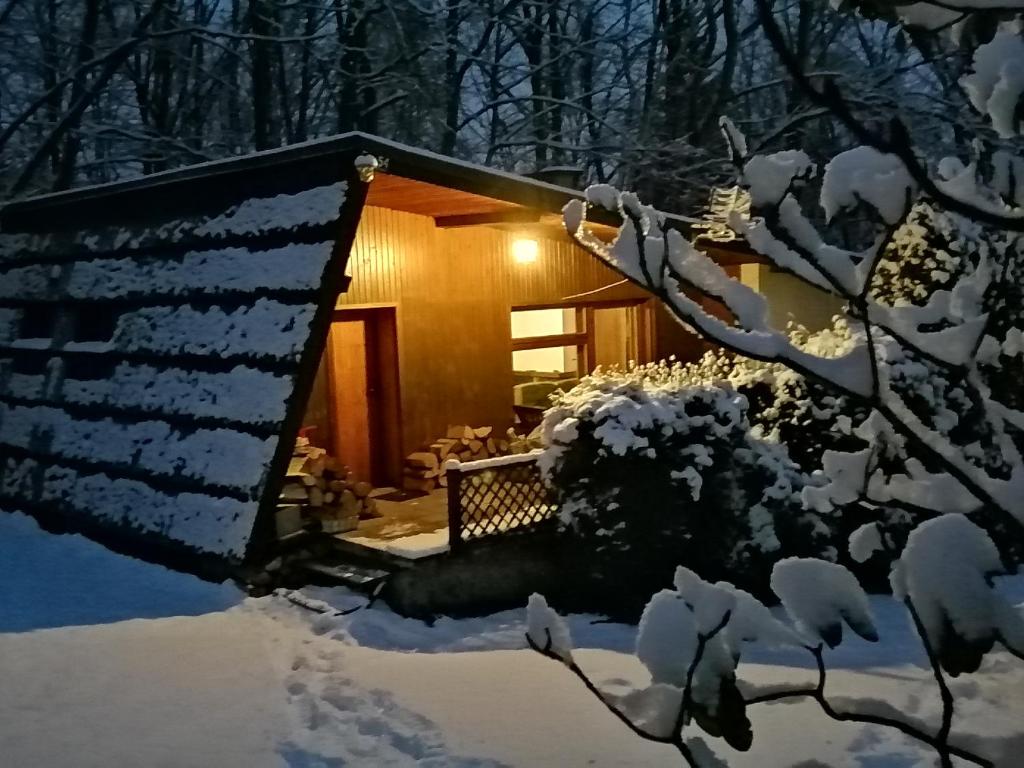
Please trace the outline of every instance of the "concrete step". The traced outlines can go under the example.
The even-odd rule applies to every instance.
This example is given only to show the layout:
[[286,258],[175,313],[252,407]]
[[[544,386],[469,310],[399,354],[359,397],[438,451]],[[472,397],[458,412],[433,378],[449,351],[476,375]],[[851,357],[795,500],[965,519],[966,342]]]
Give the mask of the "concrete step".
[[371,592],[394,572],[394,569],[357,562],[339,555],[327,555],[320,558],[302,563],[300,568],[308,574],[311,582],[331,586],[340,585],[364,592]]
[[330,540],[330,548],[341,556],[354,562],[367,564],[395,570],[413,567],[416,561],[411,559],[397,556],[376,548],[365,546],[356,542],[352,542],[340,536],[332,536]]

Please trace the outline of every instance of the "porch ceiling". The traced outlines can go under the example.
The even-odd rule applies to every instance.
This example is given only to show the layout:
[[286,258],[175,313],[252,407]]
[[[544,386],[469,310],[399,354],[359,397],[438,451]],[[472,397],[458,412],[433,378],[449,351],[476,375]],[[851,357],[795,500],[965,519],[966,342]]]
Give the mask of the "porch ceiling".
[[366,204],[435,218],[511,212],[528,210],[524,206],[464,191],[384,173],[377,173],[369,188]]
[[[556,239],[566,237],[560,212],[546,211],[507,201],[435,184],[378,172],[369,186],[366,205],[405,212],[434,218],[437,225],[443,227],[486,226],[519,231],[525,227],[534,234]],[[600,235],[610,237],[614,235],[615,227],[592,221],[591,228]]]

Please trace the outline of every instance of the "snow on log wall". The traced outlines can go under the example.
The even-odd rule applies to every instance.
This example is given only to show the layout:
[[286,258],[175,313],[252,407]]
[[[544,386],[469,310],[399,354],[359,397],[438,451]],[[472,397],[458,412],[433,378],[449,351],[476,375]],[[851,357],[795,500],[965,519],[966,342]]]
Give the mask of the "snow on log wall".
[[244,555],[291,396],[302,350],[307,345],[325,270],[334,248],[346,184],[337,182],[290,194],[267,195],[187,218],[73,232],[0,234],[0,507],[57,509],[65,516],[130,529],[199,551],[235,559]]

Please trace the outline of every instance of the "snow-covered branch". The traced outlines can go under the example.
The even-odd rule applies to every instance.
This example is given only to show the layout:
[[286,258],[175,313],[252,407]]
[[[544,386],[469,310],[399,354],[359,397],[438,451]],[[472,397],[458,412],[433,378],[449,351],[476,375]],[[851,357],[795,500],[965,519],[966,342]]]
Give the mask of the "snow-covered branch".
[[[800,205],[795,191],[815,177],[818,170],[803,151],[749,157],[745,136],[728,120],[721,121],[733,161],[752,199],[750,216],[733,211],[729,223],[759,253],[781,269],[844,300],[854,336],[848,346],[836,354],[814,354],[768,323],[766,298],[729,275],[677,229],[667,227],[665,218],[632,195],[602,184],[589,188],[585,200],[571,202],[565,209],[565,224],[573,239],[618,272],[658,296],[678,319],[717,345],[748,358],[779,364],[865,403],[882,418],[867,422],[898,436],[912,456],[920,457],[928,466],[910,464],[907,471],[886,478],[880,470],[866,478],[865,499],[955,512],[987,506],[1024,522],[1024,464],[1013,440],[1004,437],[1015,412],[993,401],[975,370],[979,353],[992,345],[989,297],[1009,277],[1005,244],[963,265],[949,285],[928,291],[924,302],[890,303],[874,296],[879,264],[921,233],[910,215],[918,210],[916,182],[897,157],[863,146],[840,154],[827,164],[821,180],[820,202],[826,222],[845,212],[866,209],[881,227],[871,247],[854,252],[827,243]],[[930,368],[952,396],[972,405],[962,416],[980,420],[980,430],[999,456],[995,464],[979,462],[976,447],[953,438],[940,393],[924,404],[915,385],[920,367]],[[586,227],[588,205],[616,212],[623,221],[615,238],[608,243]],[[955,163],[943,164],[948,177],[965,189],[973,171]],[[727,322],[703,308],[700,296],[720,301],[733,318]]]
[[[731,278],[705,253],[691,243],[677,229],[664,229],[664,218],[651,208],[640,205],[634,195],[620,192],[606,184],[589,188],[587,201],[571,201],[564,209],[566,229],[575,241],[622,275],[658,296],[679,320],[724,347],[744,356],[769,362],[779,362],[814,377],[841,383],[840,387],[853,394],[866,397],[871,391],[866,344],[858,344],[840,357],[828,358],[808,353],[793,343],[787,335],[768,325],[766,300],[754,290]],[[607,244],[585,226],[587,205],[597,205],[621,213],[624,221],[613,241]],[[691,296],[693,292],[721,301],[738,321],[730,325],[707,311]]]
[[[688,766],[719,764],[701,761],[691,747],[704,741],[683,738],[683,730],[692,722],[711,736],[724,738],[733,748],[745,751],[754,744],[746,711],[750,706],[792,699],[811,699],[833,720],[889,727],[935,750],[942,766],[951,766],[953,758],[988,768],[993,762],[949,741],[955,701],[943,675],[964,672],[961,640],[973,641],[971,663],[973,667],[997,640],[1009,646],[1018,640],[1024,620],[984,582],[984,575],[1002,571],[992,545],[984,533],[960,516],[947,516],[922,527],[898,565],[898,578],[914,583],[912,595],[899,581],[896,594],[910,610],[929,656],[944,705],[940,724],[934,731],[928,725],[870,705],[854,710],[837,708],[827,697],[824,646],[835,647],[842,643],[844,625],[872,643],[878,640],[867,596],[852,574],[842,566],[813,559],[791,558],[780,561],[772,572],[771,585],[791,621],[779,620],[759,599],[724,582],[709,583],[684,566],[677,569],[673,587],[654,594],[641,616],[635,653],[650,674],[651,684],[623,695],[602,691],[571,658],[564,622],[538,594],[530,598],[527,643],[540,654],[564,663],[615,716],[641,738],[678,747]],[[746,649],[754,644],[805,649],[814,659],[818,682],[812,687],[788,687],[744,697],[736,687],[736,670]],[[937,539],[939,553],[962,538],[969,551],[956,568],[936,575],[948,559],[935,556],[930,539]],[[989,639],[988,646],[977,646],[978,638]]]

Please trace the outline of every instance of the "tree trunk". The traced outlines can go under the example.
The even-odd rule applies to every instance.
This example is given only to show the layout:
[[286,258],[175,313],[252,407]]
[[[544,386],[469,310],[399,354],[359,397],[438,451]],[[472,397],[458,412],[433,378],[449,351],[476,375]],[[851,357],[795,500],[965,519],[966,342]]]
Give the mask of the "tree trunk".
[[551,99],[547,107],[549,129],[548,133],[551,144],[550,152],[551,162],[560,162],[564,154],[562,147],[564,140],[563,132],[564,122],[564,101],[567,89],[564,73],[569,71],[567,67],[554,64],[559,60],[561,49],[565,42],[559,23],[559,0],[548,0],[547,17],[547,54],[544,68],[548,81],[547,92]]
[[447,0],[445,18],[445,56],[444,60],[445,92],[444,122],[440,145],[441,154],[453,155],[456,143],[461,102],[461,81],[458,64],[459,28],[461,21],[461,0]]
[[313,47],[313,41],[308,39],[315,33],[318,20],[317,15],[317,9],[311,4],[306,10],[303,28],[303,34],[307,39],[302,45],[300,56],[300,75],[299,90],[297,97],[296,119],[294,136],[297,142],[305,141],[309,135],[308,129],[312,82],[311,69],[310,65]]
[[272,58],[271,43],[264,38],[270,34],[269,11],[266,0],[250,0],[248,8],[248,28],[254,37],[251,47],[251,91],[253,115],[253,143],[256,150],[268,149],[277,145],[278,137],[276,127],[274,123],[273,102]]
[[[78,72],[72,82],[70,97],[70,103],[75,104],[83,97],[87,83],[86,72],[83,65],[94,56],[100,13],[99,0],[86,0],[82,24],[82,29],[77,49],[74,67]],[[78,156],[82,143],[78,130],[83,109],[69,123],[65,130],[65,141],[57,175],[53,185],[54,190],[68,189],[74,179]]]

